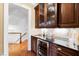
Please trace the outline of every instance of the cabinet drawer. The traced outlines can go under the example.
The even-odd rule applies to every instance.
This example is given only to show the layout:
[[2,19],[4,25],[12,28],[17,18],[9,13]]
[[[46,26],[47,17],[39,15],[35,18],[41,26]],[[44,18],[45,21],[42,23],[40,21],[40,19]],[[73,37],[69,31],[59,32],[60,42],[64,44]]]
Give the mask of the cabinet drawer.
[[78,52],[72,49],[67,48],[59,45],[56,46],[57,50],[57,53],[60,53],[65,56],[77,56],[78,54],[76,53]]

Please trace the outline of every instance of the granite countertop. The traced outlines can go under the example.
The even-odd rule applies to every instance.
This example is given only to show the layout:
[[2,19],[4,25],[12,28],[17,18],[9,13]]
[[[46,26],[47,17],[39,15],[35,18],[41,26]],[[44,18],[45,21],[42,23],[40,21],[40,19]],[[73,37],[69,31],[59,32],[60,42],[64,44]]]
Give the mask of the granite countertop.
[[51,43],[53,43],[66,47],[74,50],[79,51],[77,47],[73,47],[68,44],[69,42],[68,43],[67,38],[59,38],[49,39],[40,35],[31,35],[38,38],[39,39],[43,39],[41,40],[47,41]]

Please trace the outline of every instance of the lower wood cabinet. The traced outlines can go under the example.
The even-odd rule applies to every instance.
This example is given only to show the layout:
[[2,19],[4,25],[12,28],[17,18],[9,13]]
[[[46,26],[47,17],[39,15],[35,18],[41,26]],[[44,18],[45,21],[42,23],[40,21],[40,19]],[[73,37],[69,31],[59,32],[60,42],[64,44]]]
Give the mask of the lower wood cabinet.
[[74,50],[66,47],[55,44],[50,44],[50,56],[78,56],[79,55],[79,51]]
[[[47,56],[79,56],[79,51],[66,47],[53,43],[49,43],[49,47],[46,48],[48,48],[47,51],[48,51]],[[37,52],[38,51],[37,46],[39,46],[37,43],[37,39],[38,41],[37,37],[31,36],[31,50],[35,53],[36,57],[38,55]],[[44,46],[42,46],[41,48],[42,50]],[[42,43],[43,45],[43,42]]]
[[33,36],[31,36],[31,51],[35,53],[36,56],[37,54],[37,38]]
[[78,54],[77,55],[78,51],[71,49],[58,45],[56,46],[57,50],[57,55],[68,56],[77,56]]

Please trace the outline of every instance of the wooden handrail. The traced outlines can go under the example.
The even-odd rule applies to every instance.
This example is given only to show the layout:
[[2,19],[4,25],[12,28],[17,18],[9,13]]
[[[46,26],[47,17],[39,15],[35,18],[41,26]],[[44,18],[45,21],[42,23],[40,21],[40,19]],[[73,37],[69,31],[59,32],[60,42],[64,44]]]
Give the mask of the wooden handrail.
[[8,32],[8,34],[20,34],[20,45],[22,42],[22,36],[21,38],[22,34],[21,32]]
[[23,34],[20,32],[8,32],[8,34]]

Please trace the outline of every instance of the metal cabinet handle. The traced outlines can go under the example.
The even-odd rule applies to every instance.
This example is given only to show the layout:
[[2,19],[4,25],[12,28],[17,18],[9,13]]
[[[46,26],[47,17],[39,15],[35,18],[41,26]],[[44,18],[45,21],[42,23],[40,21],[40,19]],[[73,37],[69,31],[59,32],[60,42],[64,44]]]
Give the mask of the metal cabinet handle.
[[63,50],[61,48],[57,48],[57,50]]

